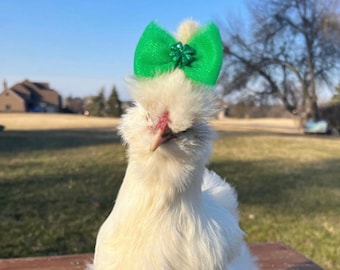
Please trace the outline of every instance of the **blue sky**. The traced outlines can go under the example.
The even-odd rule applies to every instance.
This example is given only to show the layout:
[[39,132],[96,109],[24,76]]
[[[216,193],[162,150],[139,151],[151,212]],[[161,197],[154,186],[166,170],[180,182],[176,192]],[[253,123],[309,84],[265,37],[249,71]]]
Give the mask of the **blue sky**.
[[6,79],[10,86],[27,78],[33,81],[46,81],[64,97],[69,96],[85,96],[95,94],[104,86],[108,95],[113,85],[117,86],[121,99],[125,100],[129,99],[128,91],[125,86],[125,78],[133,73],[133,58],[134,50],[139,38],[145,27],[153,19],[170,31],[175,31],[179,23],[186,18],[194,18],[203,24],[209,21],[222,21],[229,16],[245,16],[245,2],[241,0],[176,0],[168,1],[145,0],[139,1],[131,0],[0,0],[0,80]]

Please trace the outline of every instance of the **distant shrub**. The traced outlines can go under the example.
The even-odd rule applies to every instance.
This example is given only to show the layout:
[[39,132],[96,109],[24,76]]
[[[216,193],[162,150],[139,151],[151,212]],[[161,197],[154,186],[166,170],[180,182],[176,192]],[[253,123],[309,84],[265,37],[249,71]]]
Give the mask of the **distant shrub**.
[[340,103],[335,103],[337,104],[330,104],[319,108],[321,117],[322,119],[327,120],[331,129],[336,129],[339,133],[340,131]]

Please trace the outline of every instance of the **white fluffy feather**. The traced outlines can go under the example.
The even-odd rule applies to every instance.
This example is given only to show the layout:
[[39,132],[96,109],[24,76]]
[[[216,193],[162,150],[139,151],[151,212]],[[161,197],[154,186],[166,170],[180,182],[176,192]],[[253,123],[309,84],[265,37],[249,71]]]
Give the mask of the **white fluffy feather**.
[[187,19],[184,21],[179,26],[176,36],[177,40],[183,42],[184,44],[188,42],[189,38],[196,32],[199,27],[199,23],[192,19]]
[[[122,119],[119,131],[128,147],[128,167],[113,210],[100,228],[97,238],[94,262],[94,270],[239,270],[253,270],[257,269],[243,239],[243,233],[238,224],[237,201],[234,189],[213,172],[207,171],[205,167],[211,152],[211,145],[214,135],[208,124],[210,117],[215,113],[214,96],[208,88],[194,84],[186,78],[181,70],[176,71],[148,80],[131,80],[130,84],[136,104]],[[173,139],[163,144],[155,152],[150,152],[149,147],[152,137],[150,130],[164,111],[170,112],[169,128],[177,135]]]

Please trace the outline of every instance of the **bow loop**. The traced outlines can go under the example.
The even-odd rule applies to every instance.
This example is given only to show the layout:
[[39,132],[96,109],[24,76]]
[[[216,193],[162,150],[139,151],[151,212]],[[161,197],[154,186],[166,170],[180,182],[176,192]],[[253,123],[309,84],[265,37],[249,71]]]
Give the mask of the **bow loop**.
[[218,29],[215,24],[211,23],[197,30],[190,38],[187,44],[182,44],[182,42],[176,41],[174,37],[155,23],[151,22],[144,31],[136,47],[134,62],[134,72],[137,77],[152,78],[163,73],[170,72],[176,68],[182,69],[188,78],[196,82],[211,85],[215,84],[219,74],[222,63],[223,54],[221,37]]

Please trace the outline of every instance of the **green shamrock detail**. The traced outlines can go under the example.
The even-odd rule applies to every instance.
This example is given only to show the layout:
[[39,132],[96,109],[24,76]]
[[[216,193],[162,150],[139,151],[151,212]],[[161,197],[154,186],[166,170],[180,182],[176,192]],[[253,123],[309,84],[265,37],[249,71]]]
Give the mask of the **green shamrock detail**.
[[182,42],[177,42],[171,46],[170,52],[170,56],[175,64],[175,66],[181,68],[185,66],[190,66],[190,65],[195,59],[195,51],[192,47],[187,44],[183,45]]

